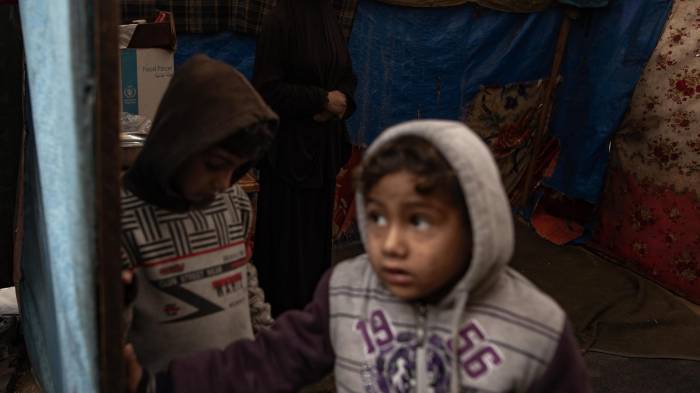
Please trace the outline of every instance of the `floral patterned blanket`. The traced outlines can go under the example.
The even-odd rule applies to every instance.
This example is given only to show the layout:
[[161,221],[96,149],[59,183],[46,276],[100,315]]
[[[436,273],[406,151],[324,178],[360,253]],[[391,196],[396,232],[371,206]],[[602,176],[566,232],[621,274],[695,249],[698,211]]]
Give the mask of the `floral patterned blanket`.
[[700,2],[693,0],[676,0],[662,36],[634,93],[629,110],[612,144],[612,154],[608,178],[600,210],[600,226],[595,238],[596,247],[617,259],[625,262],[663,285],[695,302],[700,303],[700,123],[700,10]]

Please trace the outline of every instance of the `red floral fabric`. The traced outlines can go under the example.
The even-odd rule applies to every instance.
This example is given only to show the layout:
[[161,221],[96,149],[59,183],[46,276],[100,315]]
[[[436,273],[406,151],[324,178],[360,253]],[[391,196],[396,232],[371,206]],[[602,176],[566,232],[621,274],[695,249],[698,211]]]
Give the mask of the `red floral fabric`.
[[700,118],[700,3],[694,0],[676,0],[662,37],[633,95],[630,110],[612,144],[612,153],[609,174],[600,210],[600,225],[594,238],[595,247],[637,269],[663,285],[695,302],[700,303],[700,126],[697,122]]
[[356,229],[355,214],[355,197],[353,179],[354,170],[360,164],[365,147],[353,145],[351,155],[348,161],[336,177],[336,187],[333,220],[333,239],[335,243],[349,242],[355,240],[359,240],[359,234]]

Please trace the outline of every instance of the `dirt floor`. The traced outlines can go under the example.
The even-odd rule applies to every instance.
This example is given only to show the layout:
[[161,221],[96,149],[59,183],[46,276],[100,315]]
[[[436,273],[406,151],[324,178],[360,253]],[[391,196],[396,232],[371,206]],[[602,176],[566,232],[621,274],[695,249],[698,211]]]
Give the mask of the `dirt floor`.
[[[584,356],[594,392],[601,393],[690,393],[700,392],[700,362],[684,360],[634,358],[589,351]],[[605,264],[616,265],[579,247],[556,247],[533,234],[531,229],[518,222],[516,233],[518,245],[513,260],[516,267],[521,266],[518,259],[536,255],[547,255],[547,263],[556,263],[558,258],[580,259],[592,264]],[[642,279],[646,285],[667,296],[666,302],[678,301],[700,316],[700,307],[670,293],[652,282]],[[612,281],[600,277],[598,288],[590,286],[590,291],[605,291],[599,286]],[[574,281],[574,277],[561,276],[562,286],[568,285],[567,280]],[[585,302],[588,297],[581,295],[581,301]],[[659,335],[658,340],[663,341],[664,337]],[[521,272],[528,277],[528,271]]]

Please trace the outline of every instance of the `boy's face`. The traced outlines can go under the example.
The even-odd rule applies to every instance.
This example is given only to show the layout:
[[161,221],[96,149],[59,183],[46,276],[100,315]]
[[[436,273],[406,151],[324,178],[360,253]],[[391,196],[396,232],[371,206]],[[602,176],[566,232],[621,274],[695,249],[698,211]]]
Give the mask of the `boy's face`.
[[471,253],[471,232],[461,210],[445,197],[434,195],[425,196],[417,193],[415,187],[418,177],[406,171],[402,171],[383,176],[366,196],[367,206],[367,250],[373,269],[390,292],[405,301],[424,300],[439,295],[451,288],[465,273]]
[[187,159],[176,173],[174,184],[178,192],[187,200],[195,206],[204,206],[212,202],[215,198],[217,193],[221,193],[230,187],[233,174],[237,169],[247,164],[248,160],[234,155],[223,149],[215,147]]

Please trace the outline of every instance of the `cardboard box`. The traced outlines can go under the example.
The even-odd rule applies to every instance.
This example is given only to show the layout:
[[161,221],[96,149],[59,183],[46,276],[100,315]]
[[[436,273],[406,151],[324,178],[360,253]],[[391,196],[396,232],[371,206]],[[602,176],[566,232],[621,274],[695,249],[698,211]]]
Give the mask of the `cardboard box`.
[[141,114],[153,120],[161,99],[172,77],[174,70],[174,61],[173,52],[161,48],[139,49],[129,49],[121,49],[122,95],[122,111],[134,114]]
[[174,52],[176,44],[174,24],[170,14],[161,12],[153,20],[159,20],[138,24],[129,24],[121,26],[122,33],[120,38],[121,64],[122,111],[145,116],[152,120],[155,115],[161,99],[174,73]]

